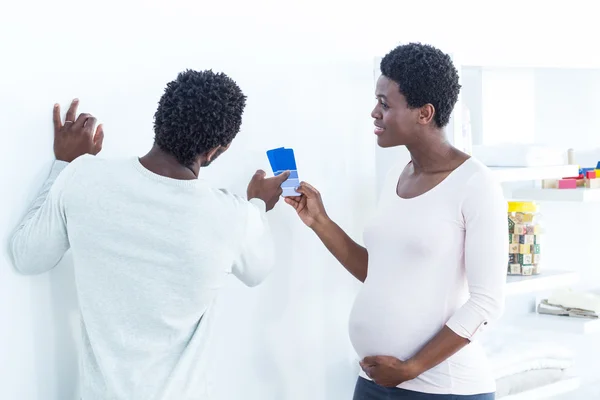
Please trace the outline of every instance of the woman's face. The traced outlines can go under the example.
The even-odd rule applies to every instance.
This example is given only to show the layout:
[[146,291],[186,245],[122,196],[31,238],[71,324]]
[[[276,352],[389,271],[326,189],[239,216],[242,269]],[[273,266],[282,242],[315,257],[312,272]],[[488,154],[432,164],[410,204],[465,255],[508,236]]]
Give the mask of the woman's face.
[[419,108],[413,109],[409,108],[405,98],[401,93],[397,83],[382,75],[377,81],[376,90],[377,103],[371,114],[374,119],[375,128],[374,132],[377,136],[378,145],[384,148],[410,144],[416,137],[420,124],[419,122],[421,113]]

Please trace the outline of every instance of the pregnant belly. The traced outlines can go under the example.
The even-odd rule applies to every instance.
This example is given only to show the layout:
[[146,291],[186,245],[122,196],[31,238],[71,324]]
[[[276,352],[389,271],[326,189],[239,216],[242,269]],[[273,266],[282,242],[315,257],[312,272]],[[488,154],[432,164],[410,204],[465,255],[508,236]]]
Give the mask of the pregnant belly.
[[[445,325],[444,316],[431,311],[431,305],[427,303],[428,295],[421,299],[409,299],[401,295],[401,289],[391,295],[369,285],[365,284],[356,299],[349,319],[349,336],[355,350],[360,358],[373,355],[386,355],[393,356],[401,360],[405,360],[411,357],[427,343]],[[438,305],[437,309],[442,309]]]

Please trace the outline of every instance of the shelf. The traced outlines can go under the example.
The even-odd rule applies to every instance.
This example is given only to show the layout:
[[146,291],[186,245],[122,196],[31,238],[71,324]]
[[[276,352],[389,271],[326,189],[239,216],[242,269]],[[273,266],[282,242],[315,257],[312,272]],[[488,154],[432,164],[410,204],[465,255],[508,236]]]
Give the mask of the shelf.
[[561,165],[557,166],[535,167],[489,167],[493,173],[500,182],[511,182],[537,180],[548,179],[559,179],[564,177],[577,176],[578,174],[578,166],[574,165]]
[[498,399],[507,400],[533,400],[552,399],[559,395],[571,392],[577,390],[581,385],[581,379],[578,377],[573,377],[569,378],[566,378],[551,384],[542,386],[538,388],[525,391],[517,394],[501,397]]
[[577,283],[579,279],[579,275],[577,272],[550,270],[544,270],[541,274],[530,276],[507,276],[507,283],[505,291],[506,295],[514,295],[554,289],[560,287],[565,287]]
[[587,189],[583,188],[571,189],[552,189],[530,188],[526,188],[524,189],[518,189],[512,192],[511,199],[518,200],[550,201],[575,202],[596,202],[600,201],[600,189]]
[[573,317],[548,315],[544,314],[532,313],[531,314],[518,318],[514,321],[514,325],[522,328],[543,331],[550,331],[558,333],[589,334],[600,333],[600,319],[593,319]]

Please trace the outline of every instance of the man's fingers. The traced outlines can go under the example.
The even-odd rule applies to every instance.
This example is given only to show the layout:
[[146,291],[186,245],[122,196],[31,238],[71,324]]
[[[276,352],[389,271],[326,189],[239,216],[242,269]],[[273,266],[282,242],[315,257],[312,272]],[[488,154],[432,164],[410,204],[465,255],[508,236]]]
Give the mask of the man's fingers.
[[74,124],[74,128],[83,128],[85,125],[87,120],[92,117],[92,115],[87,113],[81,113],[77,118]]
[[286,171],[275,177],[277,181],[278,181],[281,183],[285,182],[289,177],[290,175],[290,171]]
[[71,104],[66,114],[65,122],[66,121],[74,122],[76,117],[77,109],[79,103],[79,99],[74,99]]
[[261,179],[265,177],[266,176],[266,172],[263,170],[260,169],[256,171],[253,178],[256,179]]
[[95,133],[94,129],[95,129],[97,121],[97,119],[91,115],[89,115],[89,116],[83,123],[83,127],[85,132],[90,134],[92,137]]
[[60,113],[60,106],[59,104],[55,104],[53,108],[53,118],[54,130],[55,134],[59,134],[58,133],[62,127],[62,125]]
[[103,126],[101,123],[97,128],[93,140],[94,151],[94,155],[98,154],[102,149],[104,134]]

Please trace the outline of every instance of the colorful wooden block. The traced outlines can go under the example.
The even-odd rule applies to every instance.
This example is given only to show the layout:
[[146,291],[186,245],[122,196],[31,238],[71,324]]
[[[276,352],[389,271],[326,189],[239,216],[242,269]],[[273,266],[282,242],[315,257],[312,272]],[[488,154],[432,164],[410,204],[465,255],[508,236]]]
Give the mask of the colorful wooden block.
[[509,264],[514,264],[518,263],[519,259],[517,254],[509,254]]
[[524,275],[531,275],[533,274],[534,266],[529,264],[527,265],[522,265],[521,270],[521,274]]
[[527,233],[527,227],[524,225],[519,224],[515,224],[513,229],[513,233],[518,235],[522,235]]
[[534,235],[534,244],[541,244],[542,242],[542,235]]
[[521,265],[519,264],[510,264],[509,267],[509,274],[516,275],[520,275],[521,273]]
[[557,179],[545,179],[543,180],[542,181],[542,188],[545,189],[557,189],[559,188],[558,185],[559,180]]
[[514,232],[515,222],[510,218],[508,218],[508,225],[509,233],[513,234],[512,233]]
[[586,170],[585,177],[587,179],[597,179],[596,170],[588,170],[587,172]]
[[523,244],[519,244],[519,253],[522,254],[530,254],[531,252],[531,245]]
[[540,226],[538,225],[527,225],[525,228],[525,234],[530,235],[536,235],[540,233]]
[[520,244],[516,243],[517,244],[514,243],[510,244],[509,245],[509,254],[519,254]]
[[577,179],[560,179],[558,183],[558,188],[561,189],[576,189],[577,187]]
[[519,243],[522,244],[528,244],[530,245],[535,243],[535,235],[529,234],[527,235],[519,235]]
[[591,189],[600,189],[600,179],[596,178],[597,179],[592,179],[586,180],[585,185],[586,188]]
[[531,254],[519,254],[518,257],[518,263],[522,265],[531,264],[533,263],[533,255]]
[[540,265],[538,264],[534,264],[533,267],[533,274],[536,275],[540,273],[541,271]]
[[535,265],[539,265],[540,263],[540,259],[541,255],[539,254],[533,254],[532,261],[533,264]]
[[534,254],[540,254],[540,245],[538,244],[532,244],[531,247],[531,253]]
[[513,234],[512,233],[512,238],[511,243],[521,243],[521,236],[523,235]]

